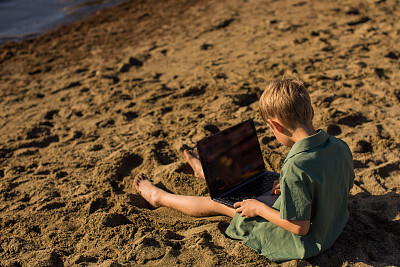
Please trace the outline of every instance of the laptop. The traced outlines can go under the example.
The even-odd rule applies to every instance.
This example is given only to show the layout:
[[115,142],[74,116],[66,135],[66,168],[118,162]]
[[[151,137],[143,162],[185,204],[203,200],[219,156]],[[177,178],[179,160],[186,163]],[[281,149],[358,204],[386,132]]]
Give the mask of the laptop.
[[253,120],[250,119],[210,136],[198,141],[196,145],[210,195],[213,200],[224,204],[233,207],[234,203],[248,199],[256,199],[270,206],[272,206],[278,196],[270,194],[274,180],[279,179],[279,174],[274,172],[266,171]]

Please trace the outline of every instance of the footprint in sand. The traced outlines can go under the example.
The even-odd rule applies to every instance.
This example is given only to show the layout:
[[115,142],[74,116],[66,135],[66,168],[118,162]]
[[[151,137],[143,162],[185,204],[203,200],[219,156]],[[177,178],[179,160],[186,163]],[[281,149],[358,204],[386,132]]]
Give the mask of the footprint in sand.
[[341,128],[339,128],[341,127],[335,124],[330,124],[332,125],[328,125],[327,129],[327,133],[330,135],[335,136],[340,135],[342,132]]
[[250,105],[253,103],[258,101],[259,97],[256,93],[250,93],[246,94],[239,94],[234,96],[234,98],[233,103],[241,107],[245,107]]
[[121,183],[123,179],[131,174],[132,170],[136,168],[141,165],[143,161],[142,157],[134,153],[124,150],[115,152],[97,164],[95,168],[93,177],[98,183],[106,185],[111,186],[113,190],[120,190]]
[[122,114],[125,121],[129,121],[127,122],[131,121],[139,116],[136,112],[128,111],[129,112],[125,112]]
[[212,134],[216,134],[216,133],[220,132],[220,130],[216,125],[210,124],[208,124],[204,126],[204,129]]
[[114,227],[122,225],[132,224],[132,222],[125,216],[121,214],[116,213],[113,213],[109,214],[105,214],[101,222],[102,225],[106,227]]
[[360,113],[356,112],[355,113],[347,114],[338,118],[337,123],[340,124],[346,125],[352,127],[356,127],[354,126],[360,125],[364,123],[368,122],[368,119]]
[[207,84],[205,84],[198,86],[194,86],[190,87],[187,91],[184,92],[182,96],[184,97],[195,96],[199,96],[204,94],[207,87]]
[[100,209],[106,208],[108,203],[107,204],[107,200],[104,198],[100,197],[93,200],[88,203],[86,208],[89,214],[91,214]]
[[353,149],[354,152],[361,153],[365,153],[372,152],[373,149],[371,143],[367,141],[363,140],[359,140],[356,145]]
[[170,149],[169,148],[169,144],[165,141],[159,141],[159,142],[155,144],[154,148],[152,151],[157,161],[158,162],[163,165],[167,165],[172,163],[174,162],[176,158],[176,154]]

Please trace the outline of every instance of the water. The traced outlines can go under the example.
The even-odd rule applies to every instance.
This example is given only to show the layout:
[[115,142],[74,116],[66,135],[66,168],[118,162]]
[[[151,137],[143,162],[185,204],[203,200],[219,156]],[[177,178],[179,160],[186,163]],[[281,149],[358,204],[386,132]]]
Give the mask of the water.
[[62,24],[69,23],[75,20],[83,18],[97,10],[103,8],[122,2],[124,0],[0,0],[0,44],[9,41],[19,41],[25,38],[32,37],[46,32]]

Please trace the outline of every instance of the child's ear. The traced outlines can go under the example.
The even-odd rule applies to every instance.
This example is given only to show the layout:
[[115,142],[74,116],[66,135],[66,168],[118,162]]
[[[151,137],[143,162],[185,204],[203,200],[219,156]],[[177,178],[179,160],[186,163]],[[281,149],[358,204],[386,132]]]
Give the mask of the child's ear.
[[274,119],[268,119],[269,124],[271,128],[277,130],[278,132],[282,132],[283,131],[283,127],[280,123],[280,122]]

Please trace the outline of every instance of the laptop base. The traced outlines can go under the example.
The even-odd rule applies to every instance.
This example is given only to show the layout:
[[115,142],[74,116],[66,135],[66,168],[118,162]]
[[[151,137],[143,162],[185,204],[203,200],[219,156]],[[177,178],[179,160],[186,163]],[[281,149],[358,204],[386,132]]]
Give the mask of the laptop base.
[[[265,204],[270,207],[272,207],[279,195],[271,195],[271,190],[268,191],[257,197],[253,198],[246,198],[249,199],[255,199]],[[238,200],[234,202],[230,200],[222,198],[215,198],[211,200],[213,200],[215,201],[231,207],[235,206],[234,205],[234,203],[242,201],[246,199],[238,199]]]

